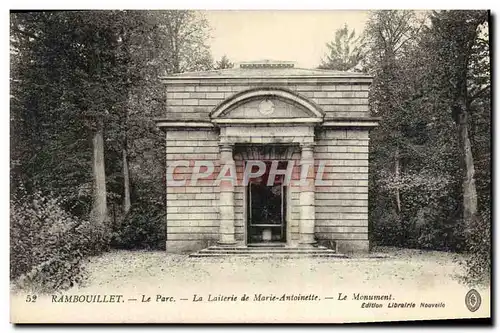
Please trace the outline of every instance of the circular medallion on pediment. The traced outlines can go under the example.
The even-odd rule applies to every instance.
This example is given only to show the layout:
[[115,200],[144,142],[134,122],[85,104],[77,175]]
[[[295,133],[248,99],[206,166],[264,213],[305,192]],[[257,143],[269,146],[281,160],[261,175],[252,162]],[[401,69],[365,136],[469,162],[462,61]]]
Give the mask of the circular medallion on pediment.
[[259,107],[259,112],[263,115],[269,115],[273,113],[275,108],[274,103],[270,100],[264,100],[260,102]]

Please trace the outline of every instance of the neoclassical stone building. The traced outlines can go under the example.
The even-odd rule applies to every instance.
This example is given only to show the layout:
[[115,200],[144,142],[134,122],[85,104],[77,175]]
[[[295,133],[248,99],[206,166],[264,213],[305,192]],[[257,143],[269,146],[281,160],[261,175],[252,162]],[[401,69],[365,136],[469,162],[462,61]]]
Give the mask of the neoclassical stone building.
[[[306,247],[321,243],[334,247],[339,252],[368,251],[368,174],[369,130],[377,124],[377,119],[370,117],[368,99],[371,77],[361,73],[295,68],[291,62],[260,61],[240,64],[238,68],[203,72],[183,73],[162,78],[166,89],[167,107],[164,117],[156,121],[166,134],[167,179],[177,182],[173,187],[167,181],[166,249],[170,252],[195,251],[214,244],[234,246],[280,245],[290,247]],[[258,176],[244,181],[245,171],[254,171],[248,161],[261,161],[265,168]],[[217,180],[223,167],[230,171],[235,169],[237,181]],[[277,174],[272,185],[268,186],[269,173]],[[291,183],[284,179],[291,175]]]

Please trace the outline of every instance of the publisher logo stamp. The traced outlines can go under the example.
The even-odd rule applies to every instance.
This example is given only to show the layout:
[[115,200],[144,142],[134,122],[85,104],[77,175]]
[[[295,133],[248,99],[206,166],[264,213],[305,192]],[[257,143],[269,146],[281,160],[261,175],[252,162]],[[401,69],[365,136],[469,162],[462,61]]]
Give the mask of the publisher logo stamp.
[[470,289],[472,290],[468,291],[465,297],[465,303],[470,312],[474,312],[478,310],[481,304],[481,297],[479,293],[474,289]]

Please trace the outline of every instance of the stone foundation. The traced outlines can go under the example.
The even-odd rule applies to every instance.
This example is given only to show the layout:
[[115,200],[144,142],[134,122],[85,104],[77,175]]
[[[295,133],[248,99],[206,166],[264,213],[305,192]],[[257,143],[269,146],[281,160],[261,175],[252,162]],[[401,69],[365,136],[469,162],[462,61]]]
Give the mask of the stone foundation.
[[337,240],[336,243],[336,249],[337,253],[342,253],[346,254],[353,253],[368,253],[369,251],[369,241],[367,240]]

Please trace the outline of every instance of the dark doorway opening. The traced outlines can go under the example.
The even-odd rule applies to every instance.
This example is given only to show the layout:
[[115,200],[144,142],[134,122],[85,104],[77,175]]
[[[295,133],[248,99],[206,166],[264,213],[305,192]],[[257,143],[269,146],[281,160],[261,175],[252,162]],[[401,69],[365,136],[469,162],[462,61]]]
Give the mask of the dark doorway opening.
[[[266,171],[262,176],[250,179],[247,188],[247,241],[248,245],[259,245],[282,244],[286,242],[286,188],[284,175],[277,175],[270,186],[267,185],[269,177],[269,172],[271,168],[271,161],[266,161]],[[278,170],[286,170],[288,161],[278,161]]]

